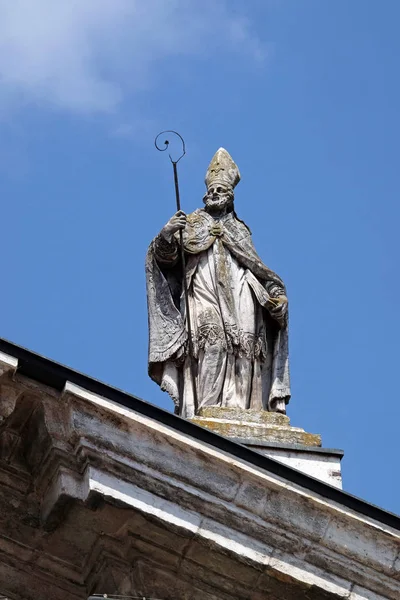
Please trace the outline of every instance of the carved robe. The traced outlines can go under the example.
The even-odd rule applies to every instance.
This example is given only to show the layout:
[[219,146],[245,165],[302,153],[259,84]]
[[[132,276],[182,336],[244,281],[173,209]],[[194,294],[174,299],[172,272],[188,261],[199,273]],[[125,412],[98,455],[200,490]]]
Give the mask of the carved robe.
[[287,314],[279,323],[269,313],[270,299],[286,293],[282,280],[263,263],[256,252],[247,226],[232,211],[217,221],[205,209],[199,209],[187,217],[187,224],[183,233],[183,240],[186,257],[186,272],[194,351],[194,357],[188,355],[186,322],[181,270],[179,259],[179,237],[176,233],[170,244],[160,234],[151,242],[146,259],[146,268],[149,326],[149,375],[170,395],[183,417],[192,417],[194,413],[193,392],[190,371],[190,361],[195,360],[196,380],[199,407],[216,406],[273,410],[283,412],[290,397],[289,380]]

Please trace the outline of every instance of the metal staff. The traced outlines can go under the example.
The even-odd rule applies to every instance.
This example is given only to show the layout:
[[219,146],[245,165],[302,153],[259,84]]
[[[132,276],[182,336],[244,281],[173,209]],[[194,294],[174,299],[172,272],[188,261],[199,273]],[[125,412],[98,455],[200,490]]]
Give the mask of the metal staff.
[[[179,231],[180,260],[181,258],[183,285],[185,304],[186,317],[188,332],[188,343],[189,355],[193,360],[194,356],[194,353],[189,306],[189,301],[186,274],[186,263],[183,242],[183,232],[181,228]],[[174,180],[175,188],[177,211],[181,211],[180,196],[178,178],[177,164],[186,153],[185,144],[184,140],[180,134],[172,130],[167,130],[158,134],[155,139],[155,145],[158,151],[166,151],[169,146],[169,140],[165,140],[163,148],[158,145],[158,139],[162,134],[171,133],[179,137],[182,143],[182,153],[176,161],[173,160],[171,154],[168,154],[173,167]],[[197,413],[198,407],[198,403],[195,368],[194,361],[190,360],[190,368],[193,392],[195,414]],[[180,414],[182,411],[182,406],[180,406]]]

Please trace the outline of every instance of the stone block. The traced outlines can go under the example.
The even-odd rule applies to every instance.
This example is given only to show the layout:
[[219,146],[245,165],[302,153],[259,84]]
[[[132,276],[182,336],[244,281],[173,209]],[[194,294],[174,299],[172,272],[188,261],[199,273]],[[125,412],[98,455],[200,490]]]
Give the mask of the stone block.
[[313,446],[305,446],[297,444],[285,444],[273,442],[261,442],[257,440],[249,440],[237,439],[236,441],[245,445],[252,449],[289,466],[336,487],[342,489],[341,460],[344,454],[342,450],[317,447]]
[[212,406],[201,409],[196,417],[192,419],[194,423],[235,441],[278,461],[336,487],[342,489],[341,462],[344,453],[340,450],[321,448],[321,435],[306,432],[302,429],[290,426],[290,418],[283,414],[265,411],[247,410]]

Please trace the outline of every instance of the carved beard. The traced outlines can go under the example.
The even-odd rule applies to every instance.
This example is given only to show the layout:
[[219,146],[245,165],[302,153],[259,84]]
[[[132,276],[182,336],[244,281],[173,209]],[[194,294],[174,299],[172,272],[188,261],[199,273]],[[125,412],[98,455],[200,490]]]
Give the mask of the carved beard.
[[209,211],[220,211],[228,207],[232,204],[233,200],[233,195],[229,193],[220,194],[212,195],[206,194],[203,199],[204,204]]

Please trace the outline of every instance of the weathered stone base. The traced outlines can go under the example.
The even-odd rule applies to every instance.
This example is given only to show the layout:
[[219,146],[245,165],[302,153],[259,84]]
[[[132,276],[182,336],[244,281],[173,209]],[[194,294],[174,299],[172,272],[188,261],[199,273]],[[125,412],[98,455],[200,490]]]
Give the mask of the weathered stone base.
[[199,415],[192,420],[195,424],[203,426],[225,437],[229,438],[269,457],[281,462],[338,488],[342,488],[341,465],[340,463],[344,453],[340,450],[321,448],[321,435],[308,433],[302,429],[290,426],[290,420],[286,415],[264,411],[244,410],[232,408],[209,407],[200,410]]
[[249,440],[263,442],[274,442],[292,444],[298,444],[309,447],[321,447],[321,435],[308,433],[302,429],[290,426],[290,420],[286,415],[266,411],[244,410],[233,408],[212,407],[202,408],[197,416],[191,420],[196,424],[205,427],[225,437],[236,439]]

